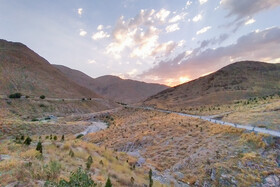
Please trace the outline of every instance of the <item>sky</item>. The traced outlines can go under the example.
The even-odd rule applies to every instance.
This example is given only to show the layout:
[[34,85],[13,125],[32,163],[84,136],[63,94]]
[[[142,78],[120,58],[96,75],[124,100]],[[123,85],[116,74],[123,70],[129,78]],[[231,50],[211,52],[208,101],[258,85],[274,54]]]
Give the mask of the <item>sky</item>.
[[54,1],[32,0],[0,0],[0,39],[23,43],[47,60],[52,64],[60,64],[83,72],[94,78],[105,75],[115,75],[123,78],[163,84],[174,86],[208,74],[237,61],[248,60],[263,61],[271,63],[280,63],[280,0],[163,0],[58,0]]

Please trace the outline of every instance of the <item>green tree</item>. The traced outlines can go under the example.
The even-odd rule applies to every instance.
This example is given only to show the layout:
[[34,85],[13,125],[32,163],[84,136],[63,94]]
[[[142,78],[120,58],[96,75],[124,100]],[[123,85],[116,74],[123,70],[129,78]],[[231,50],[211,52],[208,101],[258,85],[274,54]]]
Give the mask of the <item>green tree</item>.
[[42,144],[40,141],[37,143],[36,150],[38,151],[42,154],[43,149]]
[[24,144],[29,146],[31,144],[32,140],[29,136],[28,136],[23,143],[24,143]]
[[152,172],[152,170],[150,168],[149,175],[149,187],[152,187],[153,185]]
[[112,187],[112,184],[110,179],[109,176],[106,182],[105,187]]
[[40,98],[41,99],[45,99],[46,98],[45,95],[41,95]]
[[57,136],[55,134],[54,138],[55,142],[57,140]]

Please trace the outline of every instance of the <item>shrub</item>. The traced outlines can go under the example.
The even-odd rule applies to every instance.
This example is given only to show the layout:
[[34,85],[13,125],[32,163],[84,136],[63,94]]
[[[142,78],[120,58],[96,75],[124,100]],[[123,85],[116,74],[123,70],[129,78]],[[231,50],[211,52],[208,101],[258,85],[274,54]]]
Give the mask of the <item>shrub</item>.
[[43,167],[45,173],[46,173],[48,181],[49,180],[51,179],[52,180],[56,179],[59,175],[61,170],[61,164],[59,162],[55,161],[49,161],[51,162]]
[[152,170],[150,168],[149,175],[149,187],[152,187],[153,185],[152,172]]
[[15,94],[11,94],[10,93],[9,98],[13,99],[17,98],[21,98],[22,94],[20,93],[13,93]]
[[47,106],[43,104],[39,104],[39,107],[45,107]]
[[58,182],[58,183],[47,181],[44,186],[49,187],[85,187],[92,187],[96,186],[96,184],[91,178],[86,171],[84,171],[80,166],[77,171],[71,173],[70,179],[71,180],[67,181],[63,179]]
[[36,150],[39,151],[42,155],[43,146],[42,148],[42,143],[40,141],[37,143]]
[[91,165],[93,162],[93,160],[91,156],[90,155],[87,159],[86,166],[88,170],[90,169]]
[[62,135],[61,140],[62,141],[64,141],[64,135]]
[[70,149],[69,154],[69,156],[74,157],[74,151],[73,153],[72,149]]
[[41,95],[40,98],[41,99],[45,99],[46,98],[45,95]]
[[54,138],[55,142],[57,140],[57,136],[55,134]]
[[28,136],[23,143],[24,143],[24,144],[29,146],[31,144],[32,140],[29,136]]
[[112,184],[110,179],[109,176],[106,182],[105,187],[112,187]]
[[76,139],[78,139],[82,137],[83,136],[85,135],[82,134],[80,134],[76,136]]

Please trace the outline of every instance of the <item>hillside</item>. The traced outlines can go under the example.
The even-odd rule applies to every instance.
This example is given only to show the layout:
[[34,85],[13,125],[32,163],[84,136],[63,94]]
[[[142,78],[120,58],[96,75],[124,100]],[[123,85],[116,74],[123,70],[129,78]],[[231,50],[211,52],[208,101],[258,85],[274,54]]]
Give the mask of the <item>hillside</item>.
[[141,82],[127,79],[122,79],[116,76],[107,75],[94,79],[79,71],[71,69],[67,67],[60,65],[53,65],[58,69],[67,77],[78,84],[87,88],[107,98],[117,101],[127,103],[132,103],[140,101],[145,99],[169,87],[164,85]]
[[147,99],[143,104],[164,108],[174,109],[175,108],[179,108],[183,109],[191,106],[214,105],[228,103],[240,99],[245,99],[258,96],[263,96],[278,93],[280,88],[280,64],[271,64],[262,62],[248,61],[243,61],[241,62],[237,62],[227,66],[211,74],[163,91]]
[[26,46],[20,43],[9,42],[4,40],[0,40],[0,75],[1,73],[0,82],[0,95],[6,95],[17,92],[20,92],[25,95],[35,96],[46,95],[47,97],[70,98],[95,97],[100,97],[92,91],[77,84],[70,80],[65,76],[58,70],[52,66],[49,62],[37,54]]

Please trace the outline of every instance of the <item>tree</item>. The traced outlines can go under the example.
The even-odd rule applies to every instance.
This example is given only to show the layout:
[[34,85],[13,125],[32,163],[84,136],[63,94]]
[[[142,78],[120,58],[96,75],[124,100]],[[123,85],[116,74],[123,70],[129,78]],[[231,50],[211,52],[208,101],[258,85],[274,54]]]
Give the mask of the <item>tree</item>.
[[62,135],[61,140],[62,141],[64,141],[64,135]]
[[40,98],[41,99],[45,99],[46,98],[45,95],[41,95]]
[[43,146],[42,148],[42,143],[40,141],[37,143],[36,150],[39,151],[42,155]]
[[55,142],[57,140],[57,136],[55,134],[54,138]]
[[20,93],[13,93],[15,94],[11,94],[10,93],[9,98],[13,99],[17,98],[21,98],[22,94]]
[[112,187],[112,184],[110,179],[109,176],[106,182],[105,187]]
[[152,172],[152,170],[150,168],[149,175],[149,187],[152,187],[153,185]]
[[32,140],[29,136],[25,139],[24,144],[29,146],[31,144]]

